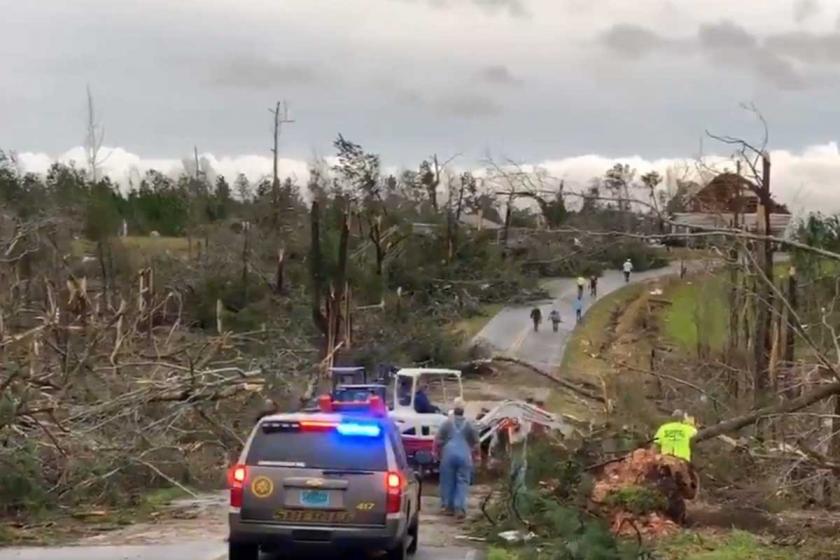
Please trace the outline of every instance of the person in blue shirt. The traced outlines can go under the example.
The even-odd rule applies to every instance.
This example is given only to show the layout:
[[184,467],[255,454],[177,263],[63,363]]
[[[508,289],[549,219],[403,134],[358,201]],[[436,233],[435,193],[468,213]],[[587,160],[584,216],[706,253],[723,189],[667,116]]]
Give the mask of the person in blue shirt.
[[426,383],[420,385],[415,395],[414,404],[414,408],[417,413],[439,413],[440,409],[432,404],[427,394],[428,386]]
[[582,298],[578,297],[574,302],[574,307],[576,315],[577,322],[580,322],[582,318],[582,314],[583,304]]
[[442,514],[447,515],[454,515],[460,520],[466,519],[469,491],[473,473],[472,453],[479,442],[479,435],[474,425],[464,417],[465,409],[465,401],[459,397],[453,402],[453,413],[440,427],[436,435],[435,447],[440,458],[440,491]]

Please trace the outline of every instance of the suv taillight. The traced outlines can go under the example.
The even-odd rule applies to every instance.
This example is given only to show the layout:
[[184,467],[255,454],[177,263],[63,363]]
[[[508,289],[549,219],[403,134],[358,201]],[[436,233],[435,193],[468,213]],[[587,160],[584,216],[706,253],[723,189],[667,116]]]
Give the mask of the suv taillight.
[[396,472],[388,472],[386,476],[387,506],[386,511],[389,514],[398,513],[401,511],[402,503],[402,498],[404,482],[402,476]]
[[248,477],[248,468],[244,465],[236,465],[229,470],[228,477],[228,481],[230,489],[230,506],[237,508],[241,508],[243,499],[244,487]]

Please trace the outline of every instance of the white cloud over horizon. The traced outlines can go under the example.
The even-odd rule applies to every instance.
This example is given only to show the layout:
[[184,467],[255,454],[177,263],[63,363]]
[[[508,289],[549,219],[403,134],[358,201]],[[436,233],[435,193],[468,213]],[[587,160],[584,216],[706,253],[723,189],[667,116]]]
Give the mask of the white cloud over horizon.
[[[795,212],[811,211],[840,212],[840,146],[836,140],[811,146],[800,151],[776,150],[771,151],[773,193],[777,200],[786,204]],[[605,171],[616,163],[626,163],[637,170],[637,177],[653,169],[672,180],[695,177],[698,166],[696,158],[669,158],[647,159],[637,155],[625,157],[611,157],[594,154],[576,156],[522,163],[527,166],[539,166],[556,178],[564,179],[571,190],[585,186],[594,178],[602,177]],[[103,148],[101,169],[126,191],[130,184],[136,184],[147,170],[154,169],[174,177],[188,170],[189,163],[177,158],[146,158],[121,148]],[[199,157],[209,168],[211,175],[223,175],[231,183],[239,173],[244,173],[252,184],[272,174],[272,162],[271,157],[253,154],[239,155],[215,155],[211,153],[200,153]],[[22,172],[44,174],[54,162],[84,166],[84,149],[77,147],[55,156],[44,153],[24,152],[15,154]],[[290,158],[279,158],[280,177],[295,177],[302,186],[309,176],[310,161]],[[725,168],[734,169],[734,163],[720,156],[706,156],[703,161],[720,170]],[[457,161],[453,166],[462,169],[483,169],[481,164],[470,165]],[[398,166],[386,167],[386,172],[397,172]]]
[[106,143],[140,154],[181,154],[195,146],[210,154],[268,154],[272,132],[268,108],[286,98],[295,123],[283,128],[281,154],[303,160],[313,152],[327,153],[338,132],[396,164],[411,164],[431,154],[502,152],[525,161],[544,161],[571,154],[637,154],[646,159],[691,155],[705,129],[755,139],[756,122],[738,106],[753,101],[767,119],[774,145],[797,150],[836,138],[840,89],[840,28],[835,28],[840,0],[650,0],[638,3],[619,0],[213,0],[174,2],[170,0],[85,0],[81,3],[62,0],[4,1],[0,37],[0,146],[25,152],[57,154],[83,140],[86,123],[86,87],[93,91],[98,123],[107,130]]

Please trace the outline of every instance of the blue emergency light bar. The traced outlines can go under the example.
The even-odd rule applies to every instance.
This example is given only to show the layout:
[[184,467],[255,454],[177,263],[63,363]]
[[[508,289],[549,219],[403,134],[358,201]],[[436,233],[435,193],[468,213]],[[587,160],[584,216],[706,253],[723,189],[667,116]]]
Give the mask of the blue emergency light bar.
[[350,422],[341,422],[336,427],[336,431],[341,435],[351,437],[379,437],[382,432],[381,426],[377,424]]

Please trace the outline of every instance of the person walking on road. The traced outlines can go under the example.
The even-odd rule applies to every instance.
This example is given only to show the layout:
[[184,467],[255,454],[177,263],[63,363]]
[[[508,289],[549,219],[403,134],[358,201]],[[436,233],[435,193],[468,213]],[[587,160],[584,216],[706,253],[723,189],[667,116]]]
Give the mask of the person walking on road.
[[534,331],[538,333],[539,326],[542,320],[541,310],[537,307],[531,310],[530,317],[533,321],[534,327]]
[[590,291],[590,295],[593,299],[597,297],[597,289],[598,277],[596,274],[592,274],[589,279]]
[[633,269],[633,265],[631,259],[628,258],[623,265],[623,271],[625,279],[625,283],[629,283],[630,275]]
[[442,512],[447,515],[454,515],[460,520],[466,517],[469,489],[473,471],[472,453],[478,442],[478,434],[471,422],[464,417],[465,403],[463,399],[459,397],[454,400],[453,405],[454,412],[439,428],[435,438],[436,449],[441,460],[440,465],[440,491]]
[[554,332],[558,332],[558,328],[559,324],[562,320],[559,311],[555,308],[549,313],[549,318],[552,323],[553,329]]
[[584,289],[586,281],[583,275],[579,275],[577,279],[578,297],[578,298],[582,298],[583,297]]
[[578,297],[574,302],[574,307],[576,315],[576,320],[579,324],[582,318],[583,302],[582,298]]

